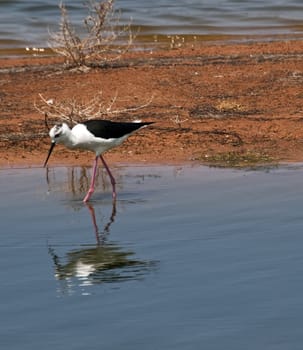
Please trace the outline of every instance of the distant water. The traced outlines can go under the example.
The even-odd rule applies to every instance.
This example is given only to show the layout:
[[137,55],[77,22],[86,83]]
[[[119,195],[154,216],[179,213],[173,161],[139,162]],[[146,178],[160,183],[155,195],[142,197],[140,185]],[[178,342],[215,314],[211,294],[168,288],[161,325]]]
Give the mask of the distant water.
[[[115,5],[122,12],[121,23],[128,23],[131,18],[134,27],[140,27],[140,36],[151,40],[156,35],[164,35],[175,34],[209,36],[232,35],[267,35],[286,34],[290,35],[301,34],[303,30],[303,0],[269,0],[265,1],[259,0],[244,1],[236,0],[181,0],[177,1],[167,0],[143,0],[139,1],[131,0],[116,0]],[[49,0],[0,0],[0,50],[38,46],[46,48],[49,35],[49,30],[56,31],[61,16],[58,7],[59,1]],[[64,2],[69,9],[70,16],[75,25],[80,24],[86,13],[83,4],[84,0],[65,0]]]

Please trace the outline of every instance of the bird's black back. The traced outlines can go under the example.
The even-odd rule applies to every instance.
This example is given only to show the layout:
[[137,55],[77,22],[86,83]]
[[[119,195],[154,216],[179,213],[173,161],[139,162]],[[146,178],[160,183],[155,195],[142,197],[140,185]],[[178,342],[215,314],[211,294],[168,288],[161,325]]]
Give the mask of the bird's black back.
[[154,123],[152,122],[115,122],[107,120],[103,120],[92,119],[82,123],[87,127],[88,131],[92,133],[95,137],[99,137],[105,139],[115,138],[119,138],[129,134],[142,127]]

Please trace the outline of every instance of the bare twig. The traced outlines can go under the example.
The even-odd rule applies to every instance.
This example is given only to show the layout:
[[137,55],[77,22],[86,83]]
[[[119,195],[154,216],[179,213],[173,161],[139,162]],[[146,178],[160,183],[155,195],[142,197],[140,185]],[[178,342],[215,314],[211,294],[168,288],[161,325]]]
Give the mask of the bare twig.
[[178,115],[175,115],[170,118],[173,123],[177,124],[179,128],[181,128],[181,124],[189,120],[187,119],[189,118],[183,119],[182,118],[181,120],[180,115],[176,114]]

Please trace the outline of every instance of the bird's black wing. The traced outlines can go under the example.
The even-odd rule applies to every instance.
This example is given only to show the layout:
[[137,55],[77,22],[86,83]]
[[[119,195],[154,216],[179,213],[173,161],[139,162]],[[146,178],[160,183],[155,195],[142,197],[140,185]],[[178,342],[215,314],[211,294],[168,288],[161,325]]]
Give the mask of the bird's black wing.
[[114,122],[107,120],[101,120],[92,119],[82,123],[87,127],[88,131],[92,133],[95,137],[99,137],[105,139],[115,138],[119,138],[132,133],[133,132],[142,127],[154,123],[152,122]]

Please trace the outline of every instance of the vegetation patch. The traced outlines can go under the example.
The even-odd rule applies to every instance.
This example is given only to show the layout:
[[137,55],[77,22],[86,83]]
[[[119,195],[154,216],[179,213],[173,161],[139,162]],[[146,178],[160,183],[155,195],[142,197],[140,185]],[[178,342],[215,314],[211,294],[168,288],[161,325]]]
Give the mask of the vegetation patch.
[[219,119],[234,117],[245,117],[251,115],[260,114],[260,111],[256,109],[249,109],[248,106],[243,105],[234,100],[223,100],[215,105],[211,105],[197,106],[189,110],[189,116],[198,119],[210,118]]
[[244,113],[248,111],[248,109],[243,105],[239,103],[238,103],[234,100],[223,100],[219,102],[215,107],[219,112],[224,113]]
[[208,164],[212,166],[223,167],[244,168],[248,168],[261,166],[267,164],[272,164],[276,161],[274,158],[263,152],[253,151],[241,151],[237,152],[233,151],[227,152],[217,153],[213,155],[209,155],[207,154],[199,159],[204,161]]

